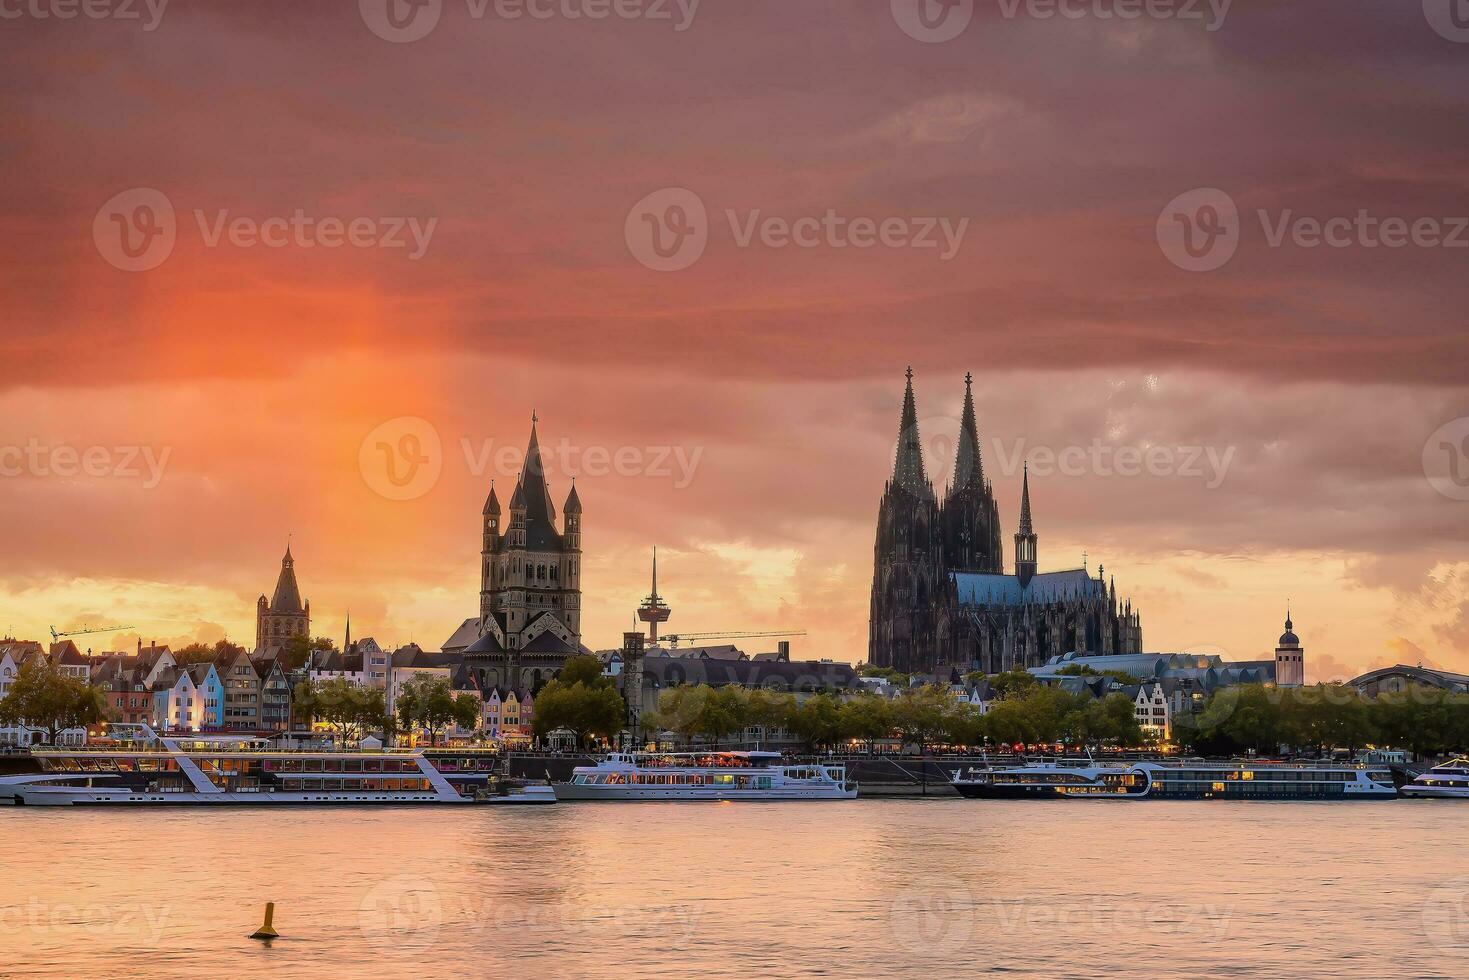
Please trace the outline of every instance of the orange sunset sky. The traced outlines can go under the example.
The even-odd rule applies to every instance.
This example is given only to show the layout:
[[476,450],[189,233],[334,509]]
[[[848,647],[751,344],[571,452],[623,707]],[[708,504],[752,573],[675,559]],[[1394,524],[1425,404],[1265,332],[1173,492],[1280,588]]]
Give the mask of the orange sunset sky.
[[[370,27],[373,3],[173,0],[155,22],[34,16],[0,20],[0,632],[42,640],[49,626],[133,625],[82,647],[253,638],[255,597],[272,589],[289,534],[316,633],[340,639],[349,608],[355,635],[435,649],[477,606],[480,509],[493,477],[507,500],[535,410],[558,509],[575,474],[584,509],[584,642],[614,647],[646,588],[654,544],[673,631],[803,629],[796,655],[864,659],[875,514],[896,441],[905,367],[912,365],[930,476],[942,483],[970,371],[987,467],[1000,503],[1008,567],[1023,459],[1028,457],[1042,570],[1102,563],[1141,610],[1146,648],[1261,658],[1274,646],[1289,598],[1313,678],[1339,677],[1399,661],[1469,672],[1469,498],[1450,477],[1469,479],[1469,248],[1273,245],[1258,215],[1435,219],[1469,215],[1469,45],[1437,32],[1414,2],[1236,0],[1218,30],[1176,19],[1006,17],[1000,4],[979,2],[963,35],[937,44],[908,35],[886,0],[702,0],[692,18],[508,18],[447,0],[432,31],[413,41],[386,40]],[[958,250],[740,240],[745,222],[825,216],[967,222]],[[1197,187],[1225,191],[1242,214],[1238,253],[1220,269],[1192,273],[1170,261],[1155,233],[1168,202]],[[669,187],[690,190],[707,209],[707,248],[686,269],[648,269],[627,237],[635,204]],[[214,230],[296,215],[433,229],[423,248],[266,243]],[[155,268],[128,272],[105,240],[108,201],[140,188],[163,196],[174,211],[171,250]],[[1160,450],[1158,473],[1043,465],[1068,451]],[[377,443],[421,449],[436,475],[397,500]]]

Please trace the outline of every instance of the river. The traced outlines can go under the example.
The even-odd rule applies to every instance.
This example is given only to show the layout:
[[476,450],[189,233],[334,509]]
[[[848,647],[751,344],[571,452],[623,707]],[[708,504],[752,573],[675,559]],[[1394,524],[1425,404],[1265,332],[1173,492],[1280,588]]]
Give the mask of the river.
[[[1463,976],[1469,969],[1469,806],[1451,802],[1289,803],[1065,801],[996,802],[932,799],[796,804],[566,804],[545,808],[70,811],[0,808],[5,880],[0,892],[0,976],[144,974],[161,977],[269,973],[283,977],[360,975],[542,977],[924,977],[988,971],[1015,977],[1092,977],[1124,972],[1144,977]],[[266,901],[275,901],[279,939],[267,945],[249,940]]]

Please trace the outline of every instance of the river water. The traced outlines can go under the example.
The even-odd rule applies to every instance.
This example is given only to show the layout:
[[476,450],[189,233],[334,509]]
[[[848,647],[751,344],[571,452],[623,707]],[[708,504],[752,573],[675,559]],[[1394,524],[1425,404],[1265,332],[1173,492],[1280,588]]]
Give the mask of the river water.
[[[997,802],[933,799],[791,804],[567,804],[546,808],[68,811],[0,809],[0,975],[305,976],[358,975],[542,977],[929,977],[978,971],[1021,977],[1092,977],[1124,971],[1139,977],[1464,976],[1469,973],[1469,806],[1442,801],[1351,803],[1040,801]],[[268,946],[250,940],[266,901],[275,901],[278,939]]]

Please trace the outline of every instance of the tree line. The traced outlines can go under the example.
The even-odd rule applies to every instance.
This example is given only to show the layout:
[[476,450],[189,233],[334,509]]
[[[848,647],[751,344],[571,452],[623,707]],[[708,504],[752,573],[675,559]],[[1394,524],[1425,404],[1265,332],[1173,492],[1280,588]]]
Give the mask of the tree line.
[[1183,747],[1203,755],[1229,755],[1248,751],[1270,754],[1285,746],[1297,751],[1323,753],[1337,748],[1354,752],[1368,746],[1405,748],[1416,756],[1439,755],[1469,750],[1469,696],[1424,685],[1414,685],[1404,690],[1368,698],[1349,685],[1323,684],[1298,688],[1281,688],[1262,685],[1243,685],[1217,690],[1198,709],[1174,717],[1174,739]]
[[842,698],[824,692],[801,701],[788,692],[736,687],[680,686],[662,692],[657,709],[642,718],[645,738],[669,730],[688,742],[703,738],[715,747],[750,728],[783,729],[814,750],[855,743],[871,747],[879,741],[893,739],[923,750],[935,747],[965,747],[1036,742],[1128,746],[1142,744],[1145,739],[1135,720],[1132,700],[1118,693],[1098,699],[1032,683],[1007,687],[1007,693],[983,714],[977,706],[959,700],[948,688],[936,685],[911,688],[892,699],[865,692]]

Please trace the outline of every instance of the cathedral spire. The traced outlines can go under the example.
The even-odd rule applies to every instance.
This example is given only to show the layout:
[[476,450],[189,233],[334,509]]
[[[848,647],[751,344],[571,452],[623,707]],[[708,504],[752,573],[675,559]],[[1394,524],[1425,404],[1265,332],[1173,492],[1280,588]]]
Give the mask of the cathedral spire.
[[1024,471],[1021,511],[1019,529],[1015,536],[1015,572],[1022,588],[1027,587],[1037,571],[1037,538],[1033,528],[1028,482],[1028,464]]
[[900,429],[896,451],[892,482],[919,496],[930,496],[932,491],[925,473],[916,410],[916,405],[912,381],[913,373],[911,366],[906,371],[907,380]]
[[972,374],[966,372],[965,379],[966,391],[959,433],[952,487],[958,489],[971,486],[983,489],[985,484],[981,452],[972,392]]

